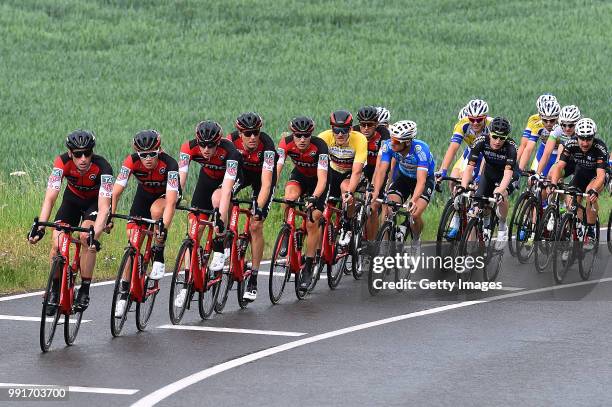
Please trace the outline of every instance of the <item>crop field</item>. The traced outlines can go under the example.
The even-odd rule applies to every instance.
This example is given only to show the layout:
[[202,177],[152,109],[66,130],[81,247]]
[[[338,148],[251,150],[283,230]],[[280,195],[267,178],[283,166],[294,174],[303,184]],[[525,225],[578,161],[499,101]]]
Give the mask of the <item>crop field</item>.
[[[610,142],[612,93],[611,76],[612,3],[608,1],[447,0],[310,2],[233,0],[224,1],[52,0],[3,0],[0,4],[0,258],[0,293],[40,287],[46,277],[50,233],[41,244],[30,248],[24,237],[40,207],[53,158],[64,150],[65,135],[78,127],[96,131],[98,144],[95,152],[105,156],[116,171],[131,148],[131,137],[140,129],[155,128],[163,134],[163,149],[176,157],[181,143],[192,136],[195,124],[202,119],[216,119],[229,132],[238,113],[254,110],[263,115],[266,130],[276,141],[293,116],[305,114],[314,117],[319,132],[327,128],[329,111],[343,107],[353,111],[366,104],[389,106],[393,120],[410,119],[418,123],[419,137],[431,145],[438,165],[445,151],[458,110],[472,97],[484,98],[489,104],[492,115],[506,115],[513,125],[513,136],[518,142],[528,116],[535,112],[535,99],[542,93],[554,93],[562,105],[575,104],[598,124],[601,137]],[[113,276],[126,239],[120,224],[110,236],[104,234],[95,277]],[[434,237],[443,197],[439,194],[425,216],[425,239]],[[170,265],[184,230],[184,215],[178,215],[171,231],[166,258]],[[282,218],[279,208],[275,208],[266,222],[267,245],[272,243]],[[122,198],[120,210],[127,212],[134,190],[135,180]],[[186,193],[189,197],[195,185],[196,169],[193,165]],[[610,198],[606,195],[601,216],[606,222]],[[276,192],[280,197],[288,172],[287,168]],[[26,175],[9,175],[20,170]]]

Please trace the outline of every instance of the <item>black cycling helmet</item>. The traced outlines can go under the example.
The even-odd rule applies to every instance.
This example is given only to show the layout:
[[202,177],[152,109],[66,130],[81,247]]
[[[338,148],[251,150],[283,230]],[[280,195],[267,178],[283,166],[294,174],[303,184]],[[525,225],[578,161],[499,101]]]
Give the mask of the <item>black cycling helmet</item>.
[[133,143],[135,150],[140,151],[149,151],[158,149],[161,145],[161,135],[155,130],[144,130],[139,132],[135,135],[133,139]]
[[378,112],[376,107],[372,106],[364,106],[359,109],[357,116],[359,121],[362,122],[378,122]]
[[310,134],[314,131],[315,125],[314,121],[310,118],[305,116],[300,116],[293,118],[290,122],[289,128],[292,133],[305,134]]
[[217,122],[208,120],[199,123],[196,127],[196,137],[198,144],[203,145],[210,143],[218,143],[223,135],[223,131],[221,127]]
[[338,110],[331,113],[330,118],[330,125],[333,127],[347,128],[352,126],[353,116],[349,111],[345,110]]
[[492,121],[490,127],[491,133],[495,133],[497,134],[506,136],[510,134],[511,130],[511,125],[509,121],[505,118],[503,117],[495,117]]
[[89,150],[94,149],[96,142],[95,134],[91,131],[83,130],[75,130],[67,136],[66,141],[66,145],[69,150],[81,150],[79,149]]
[[239,131],[252,130],[256,130],[260,129],[263,125],[263,121],[261,117],[257,113],[253,112],[249,112],[241,114],[236,120],[235,126]]

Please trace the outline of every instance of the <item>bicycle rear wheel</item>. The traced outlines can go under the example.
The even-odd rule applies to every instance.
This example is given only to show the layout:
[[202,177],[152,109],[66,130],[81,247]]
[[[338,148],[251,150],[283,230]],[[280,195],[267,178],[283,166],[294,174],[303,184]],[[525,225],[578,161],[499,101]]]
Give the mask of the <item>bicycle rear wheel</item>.
[[[79,331],[82,319],[83,311],[81,310],[76,311],[74,306],[70,315],[65,315],[64,322],[64,337],[65,343],[70,347],[75,341]],[[71,275],[70,280],[74,286],[74,279],[77,277],[71,273],[75,273],[74,272],[69,265],[68,271]]]
[[[145,296],[142,303],[136,303],[136,323],[138,331],[144,331],[147,325],[153,310],[156,298],[158,291],[156,290],[157,280],[153,280],[146,276],[144,287]],[[150,290],[155,290],[151,294],[147,295]]]
[[544,212],[542,218],[538,223],[536,232],[534,248],[535,260],[535,267],[538,272],[544,272],[550,265],[554,251],[555,240],[555,236],[558,224],[558,215],[557,208],[553,205],[549,205]]
[[596,230],[596,243],[592,249],[588,249],[584,247],[584,243],[587,234],[585,232],[585,235],[580,243],[580,251],[581,249],[579,264],[579,273],[582,279],[586,281],[590,278],[595,262],[596,257],[598,252],[599,240],[599,229],[600,225],[598,219],[595,226]]
[[42,305],[42,309],[40,329],[40,347],[43,352],[47,352],[51,346],[60,315],[61,314],[59,304],[59,292],[57,296],[57,301],[52,302],[53,281],[55,275],[61,282],[61,272],[64,265],[63,261],[58,258],[53,260]]
[[[209,278],[216,279],[219,274],[210,277],[211,272],[208,268],[208,264],[210,259],[210,253],[202,256],[202,262],[201,269],[205,276],[204,281],[205,287],[203,291],[199,292],[198,301],[198,308],[201,319],[205,320],[210,318],[214,310],[217,301],[221,279],[217,282],[209,286]],[[224,271],[222,269],[220,273]]]
[[[289,247],[290,228],[288,226],[284,225],[279,232],[275,241],[273,254],[270,265],[269,282],[269,298],[272,304],[277,304],[281,298],[286,284],[290,277],[290,267],[288,255]],[[299,280],[299,274],[296,274],[295,278]]]
[[510,238],[508,248],[509,246],[509,251],[512,256],[516,256],[517,250],[516,243],[517,242],[513,243],[511,238],[515,232],[515,228],[521,227],[518,223],[517,216],[522,210],[523,206],[527,201],[532,194],[527,190],[520,194],[517,200],[512,213],[508,227],[508,235]]
[[[377,234],[376,241],[379,251],[378,256],[387,256],[391,252],[391,248],[394,242],[393,229],[392,222],[386,221],[385,222]],[[375,296],[381,291],[381,285],[376,283],[384,281],[385,272],[374,271],[374,267],[370,267],[368,271],[368,288],[370,295]]]
[[185,239],[182,244],[177,255],[171,283],[169,298],[169,314],[172,324],[178,324],[182,319],[192,295],[193,278],[190,269],[192,243],[190,239]]
[[328,285],[330,289],[335,290],[339,284],[345,271],[346,266],[349,255],[350,247],[339,247],[337,233],[331,223],[329,226],[329,235],[331,238],[333,250],[333,264],[327,266]]
[[[480,230],[479,218],[474,217],[468,221],[465,232],[462,237],[459,249],[460,255],[466,257],[468,256],[475,260],[480,257],[486,263],[485,255],[487,248],[481,228]],[[477,265],[476,260],[471,268],[466,267],[463,271],[456,270],[456,279],[458,283],[461,281],[471,281],[475,271],[481,269]],[[461,285],[459,283],[457,287]]]
[[127,303],[122,316],[118,318],[115,315],[116,307],[121,298],[122,294],[126,294],[121,289],[121,282],[124,271],[127,266],[128,273],[131,275],[133,260],[133,251],[128,248],[125,251],[116,276],[111,307],[110,322],[111,333],[113,337],[119,336],[126,321],[128,312],[131,306],[131,299],[128,291]]
[[[238,260],[240,264],[242,264],[243,268],[242,272],[246,274],[248,267],[252,267],[252,249],[248,239],[243,237],[244,238],[239,239],[237,246],[239,248],[240,252],[237,254],[239,258]],[[237,291],[237,297],[238,303],[241,309],[245,309],[251,301],[244,299],[244,294],[250,278],[257,278],[257,276],[252,276],[243,278],[243,280],[238,282]]]
[[234,281],[232,275],[231,270],[228,268],[226,271],[224,268],[219,288],[219,292],[216,303],[214,309],[215,313],[222,313],[227,301],[229,295],[229,291],[232,289]]
[[455,209],[453,200],[451,197],[446,203],[443,210],[438,227],[436,238],[436,256],[440,257],[444,257],[453,253],[453,247],[457,244],[460,239],[460,234],[458,230],[456,235],[449,237],[452,221],[455,216],[459,216],[459,213]]

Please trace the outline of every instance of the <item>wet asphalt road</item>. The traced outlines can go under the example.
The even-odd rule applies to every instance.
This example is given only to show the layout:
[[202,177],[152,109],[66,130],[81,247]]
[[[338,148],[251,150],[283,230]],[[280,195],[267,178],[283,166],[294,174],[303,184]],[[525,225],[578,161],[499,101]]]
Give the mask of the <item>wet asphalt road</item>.
[[[234,289],[223,314],[201,322],[195,301],[183,319],[182,326],[231,328],[257,330],[261,334],[168,329],[168,298],[170,277],[165,277],[147,331],[138,333],[131,312],[121,337],[112,339],[109,327],[112,284],[92,287],[92,301],[75,345],[66,347],[59,329],[49,354],[41,354],[38,343],[39,322],[8,319],[14,316],[39,317],[41,295],[0,300],[1,361],[0,383],[38,384],[86,387],[73,393],[61,405],[87,406],[129,405],[137,402],[173,406],[193,405],[218,406],[242,404],[275,406],[298,405],[540,405],[612,405],[612,356],[612,267],[606,247],[602,247],[590,282],[582,284],[576,267],[570,270],[562,289],[554,288],[551,272],[536,274],[532,264],[521,265],[513,258],[506,257],[500,279],[505,289],[482,292],[387,292],[372,298],[363,282],[346,275],[336,291],[330,291],[324,278],[305,301],[298,301],[289,282],[280,305],[272,306],[267,297],[267,275],[260,275],[260,297],[245,310],[239,310]],[[116,393],[125,389],[134,394],[100,394],[100,388]],[[38,405],[42,403],[21,400],[19,405]],[[229,371],[227,362],[236,364]]]

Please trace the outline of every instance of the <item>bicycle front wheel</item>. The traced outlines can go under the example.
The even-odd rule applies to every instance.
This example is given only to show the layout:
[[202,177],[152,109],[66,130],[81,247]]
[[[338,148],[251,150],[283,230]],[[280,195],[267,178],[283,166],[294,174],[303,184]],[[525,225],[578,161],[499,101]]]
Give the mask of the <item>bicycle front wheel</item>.
[[[209,281],[211,272],[208,268],[208,263],[210,259],[210,255],[206,255],[202,257],[203,264],[201,265],[202,271],[205,275],[204,282],[205,286],[203,291],[199,293],[198,300],[198,306],[200,317],[204,320],[209,319],[213,312],[217,301],[221,279],[217,282],[209,286]],[[216,280],[217,275],[211,278]]]
[[[248,238],[244,238],[239,239],[237,247],[241,248],[240,249],[240,253],[238,253],[238,262],[242,268],[242,273],[246,272],[248,267],[252,267],[252,249]],[[244,296],[248,282],[250,278],[257,278],[257,276],[250,275],[249,277],[244,277],[244,273],[243,276],[243,280],[238,282],[237,293],[237,297],[238,303],[241,309],[245,309],[251,301],[245,299]]]
[[191,299],[192,293],[192,274],[190,270],[192,243],[190,239],[185,239],[178,252],[172,278],[169,299],[169,314],[172,324],[178,324],[182,319],[188,304]]
[[[380,229],[377,235],[376,240],[379,251],[378,256],[386,256],[390,255],[392,246],[394,242],[393,229],[392,222],[386,221]],[[385,273],[374,269],[374,267],[370,267],[368,271],[368,288],[370,295],[375,296],[381,291],[381,285],[384,280]]]
[[[64,337],[65,343],[70,347],[75,341],[79,331],[82,319],[83,311],[81,310],[75,311],[74,306],[71,315],[65,315],[64,322]],[[72,273],[73,272],[70,266],[67,272]]]
[[[538,222],[538,208],[539,204],[536,199],[529,199],[523,206],[518,216],[517,221],[515,245],[516,255],[520,263],[524,264],[528,262],[534,251],[535,234],[536,226]],[[513,246],[511,242],[509,246]]]
[[[131,306],[131,299],[129,295],[129,288],[127,292],[123,292],[121,289],[121,282],[125,269],[130,274],[132,270],[133,258],[134,255],[132,249],[126,249],[119,267],[115,281],[110,317],[110,322],[111,334],[115,337],[119,336],[125,323],[129,309]],[[127,294],[127,303],[121,316],[116,318],[115,314],[117,305],[123,295],[124,296]]]
[[544,212],[542,218],[538,223],[536,231],[534,253],[535,251],[535,267],[538,272],[544,272],[550,265],[554,251],[555,239],[555,235],[558,223],[558,215],[557,208],[553,205],[549,205]]
[[573,239],[574,227],[574,222],[573,215],[567,212],[561,219],[556,238],[555,247],[553,267],[553,276],[556,283],[561,284],[566,276],[567,272],[574,261],[574,243]]
[[328,285],[331,290],[335,290],[338,286],[346,269],[350,247],[339,247],[337,233],[331,223],[329,226],[329,235],[333,244],[333,264],[329,265],[327,269]]
[[[519,198],[517,200],[512,213],[508,227],[508,236],[513,236],[516,230],[516,228],[520,228],[520,224],[517,219],[524,205],[530,197],[531,193],[527,190],[520,194]],[[508,248],[509,246],[509,251],[512,256],[516,256],[517,250],[516,246],[517,242],[513,242],[510,238]]]
[[59,305],[59,292],[55,300],[53,297],[53,281],[55,276],[61,283],[61,273],[64,265],[63,261],[58,258],[55,258],[52,264],[43,301],[40,329],[40,347],[43,352],[47,352],[51,346],[60,315],[61,313]]
[[[283,226],[279,232],[275,243],[273,247],[273,254],[270,265],[269,282],[269,298],[272,304],[277,304],[281,298],[286,284],[290,277],[290,267],[288,254],[289,252],[290,228],[287,226]],[[299,272],[294,278],[299,279]]]

